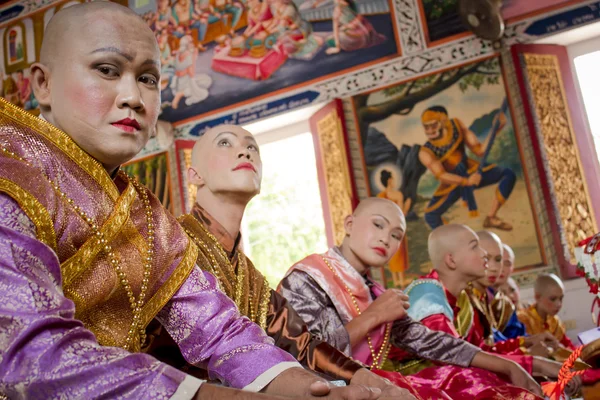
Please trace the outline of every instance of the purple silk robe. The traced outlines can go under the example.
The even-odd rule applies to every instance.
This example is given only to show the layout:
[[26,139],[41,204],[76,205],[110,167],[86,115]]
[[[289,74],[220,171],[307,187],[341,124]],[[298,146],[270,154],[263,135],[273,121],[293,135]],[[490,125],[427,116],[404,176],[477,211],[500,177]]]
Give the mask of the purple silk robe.
[[[0,393],[11,399],[51,399],[58,398],[81,399],[110,398],[133,399],[192,399],[202,382],[143,353],[131,353],[120,348],[100,346],[92,333],[74,318],[75,306],[63,293],[59,261],[55,253],[46,245],[37,239],[35,226],[12,198],[0,192]],[[228,386],[258,391],[284,370],[299,365],[292,356],[274,347],[273,342],[259,327],[240,315],[232,301],[218,289],[214,277],[196,266],[186,281],[156,317],[177,343],[188,362],[207,369],[211,378],[220,380]]]

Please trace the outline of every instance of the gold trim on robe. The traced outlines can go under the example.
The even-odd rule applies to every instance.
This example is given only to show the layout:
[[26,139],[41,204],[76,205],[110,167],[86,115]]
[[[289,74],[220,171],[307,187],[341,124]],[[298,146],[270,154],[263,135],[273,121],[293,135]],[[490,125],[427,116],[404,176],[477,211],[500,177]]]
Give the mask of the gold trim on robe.
[[233,300],[242,314],[265,329],[268,309],[270,300],[270,287],[265,277],[254,267],[249,259],[238,249],[239,266],[235,269],[227,254],[215,237],[192,215],[186,214],[177,219],[197,246],[204,257],[210,259],[209,263],[199,264],[216,277],[220,287],[228,297]]
[[23,211],[35,225],[38,239],[43,242],[55,251],[57,250],[56,235],[51,217],[48,211],[33,195],[9,180],[0,178],[0,192],[4,192],[13,198],[21,207]]
[[[0,98],[0,190],[13,198],[35,225],[38,239],[53,248],[60,262],[65,295],[75,303],[75,315],[96,337],[101,345],[122,347],[132,351],[139,351],[146,326],[186,280],[196,262],[197,250],[180,226],[148,189],[131,181],[124,173],[119,173],[113,180],[99,162],[86,153],[65,133],[43,120],[37,118]],[[141,325],[134,335],[132,345],[126,343],[134,316],[123,280],[127,281],[133,294],[138,297],[150,253],[149,282],[145,299],[140,311]],[[121,266],[126,276],[119,278],[114,262]],[[152,231],[149,224],[148,216],[152,217]],[[153,251],[149,253],[149,244],[153,244]],[[151,234],[158,238],[151,242]]]

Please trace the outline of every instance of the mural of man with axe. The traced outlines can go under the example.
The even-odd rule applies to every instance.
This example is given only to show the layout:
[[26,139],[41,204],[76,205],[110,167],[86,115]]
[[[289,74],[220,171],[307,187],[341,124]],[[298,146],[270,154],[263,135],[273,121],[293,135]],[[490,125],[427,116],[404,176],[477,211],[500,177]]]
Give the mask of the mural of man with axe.
[[[470,216],[478,216],[478,210],[474,195],[474,190],[498,183],[495,197],[490,210],[484,221],[484,228],[494,228],[507,231],[513,230],[513,226],[496,215],[511,194],[516,181],[516,175],[511,169],[485,163],[496,136],[506,124],[506,114],[508,106],[506,99],[494,120],[485,144],[480,143],[475,134],[458,118],[449,118],[446,108],[442,106],[433,106],[424,111],[421,118],[428,141],[419,150],[419,161],[429,169],[440,183],[425,210],[424,220],[433,229],[444,224],[443,214],[460,199],[468,206]],[[466,151],[468,147],[481,161],[478,162],[468,157]]]

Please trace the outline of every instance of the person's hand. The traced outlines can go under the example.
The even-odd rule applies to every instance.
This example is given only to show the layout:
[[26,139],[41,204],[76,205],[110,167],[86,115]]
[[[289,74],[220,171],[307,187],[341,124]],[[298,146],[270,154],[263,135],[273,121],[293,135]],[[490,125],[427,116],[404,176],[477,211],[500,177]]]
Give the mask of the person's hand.
[[376,400],[380,398],[381,392],[380,388],[371,388],[361,385],[352,384],[344,387],[338,387],[330,383],[322,381],[316,381],[310,385],[310,395],[307,399],[315,398],[333,400]]
[[508,376],[512,384],[519,387],[523,388],[541,397],[544,397],[543,393],[540,386],[521,366],[516,363],[511,361],[508,370]]
[[364,316],[366,314],[371,315],[377,319],[379,325],[383,323],[392,322],[396,320],[401,319],[407,316],[406,310],[410,307],[408,300],[410,298],[399,289],[387,289],[384,293],[377,298],[363,313]]
[[552,349],[548,348],[545,344],[540,342],[528,348],[527,349],[528,354],[532,355],[533,356],[538,356],[542,357],[547,358],[549,357],[552,351]]
[[562,365],[558,362],[544,358],[538,357],[533,357],[533,371],[534,375],[539,376],[547,377],[552,379],[556,379]]
[[364,368],[357,371],[352,378],[350,383],[353,385],[356,384],[368,387],[381,389],[381,393],[380,400],[387,399],[416,400],[416,398],[407,390],[395,385],[387,379],[377,375],[366,368]]
[[312,399],[317,398],[321,399],[342,400],[375,400],[380,398],[381,390],[377,388],[369,388],[363,385],[351,385],[343,387],[338,387],[311,372],[299,367],[296,367],[285,370],[272,380],[261,392],[271,395],[305,399]]
[[482,178],[481,174],[477,173],[473,173],[475,174],[470,175],[467,180],[467,186],[478,186],[480,183]]
[[543,332],[538,334],[524,337],[524,344],[527,348],[535,345],[539,343],[543,343],[544,345],[553,349],[556,349],[560,347],[560,344],[556,337],[548,332]]

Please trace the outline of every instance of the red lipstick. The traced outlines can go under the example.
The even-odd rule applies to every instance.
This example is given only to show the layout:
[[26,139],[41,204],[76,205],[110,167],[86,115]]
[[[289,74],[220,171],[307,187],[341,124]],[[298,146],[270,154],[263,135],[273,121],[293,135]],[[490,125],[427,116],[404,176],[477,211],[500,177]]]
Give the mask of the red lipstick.
[[132,133],[136,131],[139,131],[141,128],[137,120],[129,118],[126,118],[119,121],[111,123],[111,125],[115,126],[117,128],[129,133]]
[[256,169],[253,164],[252,164],[248,162],[244,162],[239,164],[232,170],[235,171],[245,169],[252,170],[250,171],[256,172]]
[[383,257],[386,257],[387,255],[387,250],[381,247],[374,247],[375,252],[376,252]]

